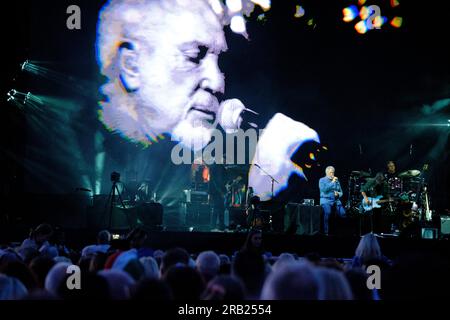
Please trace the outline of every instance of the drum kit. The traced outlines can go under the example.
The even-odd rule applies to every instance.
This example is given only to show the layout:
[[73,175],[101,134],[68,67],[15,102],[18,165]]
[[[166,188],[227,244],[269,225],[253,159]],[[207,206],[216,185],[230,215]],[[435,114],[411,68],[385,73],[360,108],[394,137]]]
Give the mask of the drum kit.
[[360,208],[361,200],[361,190],[362,186],[366,183],[367,179],[371,177],[371,173],[363,171],[352,171],[349,177],[348,184],[348,201],[345,209],[349,212],[361,213],[362,209]]
[[[384,207],[383,214],[399,220],[400,228],[404,229],[411,223],[418,220],[431,220],[431,214],[429,208],[429,199],[424,178],[420,176],[422,172],[418,170],[408,170],[395,175],[385,175],[385,181],[388,186],[389,200]],[[371,176],[370,172],[360,171],[352,171],[349,178],[348,189],[349,196],[346,208],[349,211],[357,214],[361,214],[365,211],[361,208],[361,188]]]

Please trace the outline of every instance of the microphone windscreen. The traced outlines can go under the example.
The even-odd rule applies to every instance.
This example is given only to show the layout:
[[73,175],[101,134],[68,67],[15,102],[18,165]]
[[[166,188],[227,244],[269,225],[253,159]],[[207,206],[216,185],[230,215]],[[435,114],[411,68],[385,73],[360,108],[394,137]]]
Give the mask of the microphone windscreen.
[[218,120],[220,125],[226,133],[231,134],[236,132],[240,128],[242,121],[241,113],[246,109],[242,102],[238,99],[230,99],[222,102],[219,109],[218,116]]

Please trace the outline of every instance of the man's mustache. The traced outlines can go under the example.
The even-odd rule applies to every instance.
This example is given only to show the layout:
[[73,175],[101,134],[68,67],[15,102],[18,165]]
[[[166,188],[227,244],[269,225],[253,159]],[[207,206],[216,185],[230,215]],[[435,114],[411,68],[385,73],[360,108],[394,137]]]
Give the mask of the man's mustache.
[[189,97],[193,98],[199,92],[206,92],[213,97],[215,97],[219,103],[221,101],[224,99],[224,93],[220,92],[215,92],[209,88],[202,88],[199,83],[193,90]]

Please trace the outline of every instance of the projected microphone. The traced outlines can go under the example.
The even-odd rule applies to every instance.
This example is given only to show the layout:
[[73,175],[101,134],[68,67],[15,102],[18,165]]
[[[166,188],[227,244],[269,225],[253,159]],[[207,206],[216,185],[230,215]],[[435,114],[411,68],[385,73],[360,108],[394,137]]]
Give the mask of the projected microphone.
[[229,99],[231,100],[226,100],[221,103],[218,114],[218,120],[220,125],[228,135],[236,132],[240,128],[244,130],[248,128],[253,128],[257,129],[258,125],[255,123],[256,117],[258,113],[252,110],[245,107],[242,102],[238,99]]

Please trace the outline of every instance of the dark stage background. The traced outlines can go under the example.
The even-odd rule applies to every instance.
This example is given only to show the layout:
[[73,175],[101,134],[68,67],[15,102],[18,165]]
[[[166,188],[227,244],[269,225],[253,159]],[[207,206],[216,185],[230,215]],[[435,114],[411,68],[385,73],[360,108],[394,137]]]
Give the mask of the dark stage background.
[[[249,41],[225,28],[229,50],[221,58],[221,68],[226,76],[225,98],[239,97],[245,105],[260,112],[262,121],[267,121],[275,112],[281,112],[316,129],[328,150],[320,153],[318,165],[307,171],[308,181],[301,183],[295,179],[287,197],[294,201],[319,197],[318,181],[327,165],[334,165],[345,190],[350,172],[354,170],[370,170],[374,173],[384,169],[386,160],[396,160],[399,171],[422,168],[429,163],[428,179],[434,208],[442,214],[450,207],[449,127],[423,124],[445,124],[450,117],[449,102],[436,103],[450,97],[450,76],[448,16],[440,1],[400,1],[400,7],[391,8],[388,1],[370,1],[380,6],[386,17],[402,16],[404,23],[399,29],[386,25],[381,29],[362,35],[357,33],[352,25],[342,21],[342,9],[358,1],[273,1],[271,10],[266,13],[266,22],[256,19],[261,12],[254,12],[248,23]],[[109,175],[112,170],[120,171],[125,181],[150,179],[160,196],[167,203],[189,185],[189,166],[173,166],[166,155],[173,145],[167,141],[143,149],[107,132],[97,118],[98,89],[102,81],[95,58],[96,23],[103,1],[50,1],[15,1],[3,14],[9,16],[4,43],[2,98],[11,88],[47,98],[45,106],[40,110],[19,108],[1,99],[2,195],[6,201],[26,201],[22,195],[74,193],[80,187],[96,190],[105,195],[110,187]],[[27,59],[42,62],[53,72],[47,78],[20,71],[20,64]],[[82,15],[82,30],[66,29],[66,8],[73,4],[79,5]],[[109,160],[100,175],[95,165],[101,152]],[[302,5],[307,14],[299,19],[294,19],[295,4]]]

